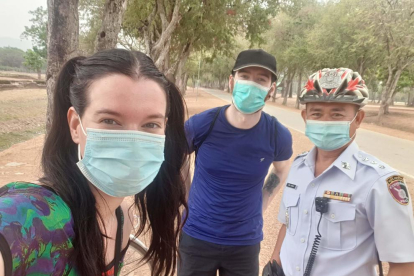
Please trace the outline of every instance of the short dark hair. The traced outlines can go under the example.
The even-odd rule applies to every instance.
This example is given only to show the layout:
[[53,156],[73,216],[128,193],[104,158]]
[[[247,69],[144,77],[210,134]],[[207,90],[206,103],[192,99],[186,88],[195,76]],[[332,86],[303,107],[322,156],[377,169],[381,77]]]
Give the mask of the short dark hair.
[[[272,73],[269,71],[271,75],[271,82],[272,84],[276,82],[277,81],[277,77]],[[236,71],[232,71],[232,76],[235,77]]]

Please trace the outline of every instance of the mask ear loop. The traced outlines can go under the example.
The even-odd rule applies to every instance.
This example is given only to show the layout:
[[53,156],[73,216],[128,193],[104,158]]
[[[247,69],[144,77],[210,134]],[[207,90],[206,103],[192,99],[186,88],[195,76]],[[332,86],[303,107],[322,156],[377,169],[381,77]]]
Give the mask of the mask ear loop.
[[[83,127],[83,125],[80,117],[78,114],[78,118],[80,122],[80,124],[82,131],[87,138],[87,135]],[[80,161],[82,160],[81,156],[80,143],[78,145],[78,160]]]
[[[349,122],[349,126],[351,126],[351,125],[355,120],[359,112],[359,109],[353,119]],[[352,140],[356,135],[356,130],[354,134],[351,138],[350,136],[350,140]]]

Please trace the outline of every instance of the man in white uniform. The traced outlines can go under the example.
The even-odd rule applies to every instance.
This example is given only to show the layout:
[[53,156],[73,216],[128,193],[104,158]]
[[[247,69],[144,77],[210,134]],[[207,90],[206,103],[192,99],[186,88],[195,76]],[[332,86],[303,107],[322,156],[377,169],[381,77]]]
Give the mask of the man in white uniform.
[[306,125],[306,134],[315,146],[310,152],[299,155],[293,163],[285,187],[278,218],[282,225],[271,261],[265,268],[263,275],[284,275],[275,267],[282,266],[285,276],[376,276],[375,266],[379,260],[390,263],[389,276],[414,276],[414,224],[412,204],[404,178],[395,170],[375,157],[360,150],[354,139],[365,114],[360,108],[364,106],[369,94],[364,82],[358,73],[346,68],[338,69],[323,69],[311,75],[300,97],[301,103],[306,105],[306,109],[301,112]]

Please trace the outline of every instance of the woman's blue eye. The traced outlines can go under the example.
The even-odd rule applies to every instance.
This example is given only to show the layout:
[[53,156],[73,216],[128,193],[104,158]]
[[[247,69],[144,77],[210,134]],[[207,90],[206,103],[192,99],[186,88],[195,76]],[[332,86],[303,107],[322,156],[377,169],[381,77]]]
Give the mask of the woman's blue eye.
[[159,128],[161,127],[157,124],[153,123],[149,123],[145,125],[145,127],[150,128]]
[[105,119],[102,121],[106,124],[113,125],[118,125],[116,124],[118,123],[113,120],[109,119]]

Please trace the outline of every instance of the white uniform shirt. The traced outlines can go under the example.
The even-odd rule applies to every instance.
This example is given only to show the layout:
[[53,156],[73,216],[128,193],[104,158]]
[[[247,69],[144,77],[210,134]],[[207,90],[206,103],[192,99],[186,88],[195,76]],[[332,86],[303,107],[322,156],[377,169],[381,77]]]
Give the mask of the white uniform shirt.
[[287,226],[286,236],[283,243],[280,255],[283,268],[286,276],[302,276],[305,271],[315,237],[320,215],[315,208],[315,198],[326,194],[343,193],[346,200],[347,194],[351,194],[349,202],[338,200],[330,199],[328,212],[324,214],[320,225],[321,241],[311,275],[336,276],[374,276],[377,262],[376,250],[378,250],[381,261],[399,263],[414,262],[414,226],[413,211],[407,188],[402,177],[395,170],[368,154],[359,150],[358,145],[354,141],[339,157],[335,162],[318,177],[314,178],[316,148],[312,149],[309,153],[298,156],[294,161],[288,177],[281,204],[278,219]]

